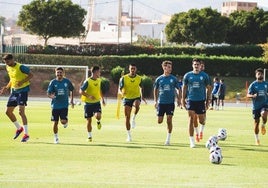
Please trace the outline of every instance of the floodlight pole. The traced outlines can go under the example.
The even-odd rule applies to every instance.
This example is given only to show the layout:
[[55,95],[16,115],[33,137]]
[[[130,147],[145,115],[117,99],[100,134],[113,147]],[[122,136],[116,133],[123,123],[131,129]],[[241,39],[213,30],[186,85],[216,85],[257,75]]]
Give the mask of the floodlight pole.
[[131,45],[133,41],[132,37],[133,39],[133,0],[131,0],[131,27],[130,25],[131,33],[131,43],[130,41]]

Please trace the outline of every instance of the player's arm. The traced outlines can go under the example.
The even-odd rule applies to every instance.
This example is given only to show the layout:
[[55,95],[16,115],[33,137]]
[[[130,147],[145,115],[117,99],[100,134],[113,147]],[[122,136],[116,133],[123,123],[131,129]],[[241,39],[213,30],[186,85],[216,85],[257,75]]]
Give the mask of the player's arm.
[[27,77],[25,79],[21,80],[20,79],[17,83],[18,86],[20,86],[24,83],[32,79],[33,78],[33,74],[31,73],[29,68],[23,65],[21,65],[20,69],[22,73],[27,74]]
[[184,108],[186,108],[186,100],[187,86],[186,84],[183,84],[182,90],[182,94],[181,103]]
[[53,81],[51,81],[48,86],[47,93],[48,98],[52,99],[56,98],[55,93],[55,92],[52,85],[53,85]]
[[159,98],[158,93],[158,89],[155,85],[153,92],[154,100],[155,106],[154,104],[155,108],[157,108],[158,104],[158,96]]
[[143,89],[143,84],[141,80],[140,87],[140,94],[141,98],[145,103],[146,105],[147,103],[147,102],[145,98],[143,96],[143,91],[144,87]]
[[251,88],[253,87],[250,86],[248,90],[247,97],[250,98],[256,98],[258,96],[256,92],[254,92]]
[[88,86],[88,82],[86,80],[82,85],[79,90],[79,93],[87,98],[91,99],[92,100],[96,99],[94,98],[96,97],[92,96],[85,92],[85,90],[86,90]]
[[101,101],[104,106],[106,105],[106,104],[103,93],[101,92],[103,91],[100,91]]
[[4,93],[9,89],[10,89],[11,85],[11,81],[9,81],[7,85],[2,87],[0,91],[0,95]]
[[176,90],[176,96],[177,102],[177,106],[181,106],[182,92],[181,86],[180,88],[179,86]]
[[118,94],[120,94],[123,98],[124,94],[124,79],[122,76],[119,81]]
[[212,96],[211,95],[212,89],[211,85],[207,85],[206,88],[206,108],[208,109],[209,106],[211,101]]
[[71,82],[70,83],[70,87],[69,85],[70,89],[69,87],[70,93],[70,99],[71,107],[74,108],[74,100],[73,102],[74,96],[74,88]]

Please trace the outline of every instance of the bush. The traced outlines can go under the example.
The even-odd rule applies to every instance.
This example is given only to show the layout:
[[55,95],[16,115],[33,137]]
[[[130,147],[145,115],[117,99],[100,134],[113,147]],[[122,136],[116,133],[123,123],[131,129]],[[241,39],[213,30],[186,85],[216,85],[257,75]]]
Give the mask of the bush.
[[50,80],[44,80],[42,83],[42,90],[47,91],[49,83],[50,83]]
[[264,51],[263,57],[264,55],[264,60],[267,64],[268,62],[268,43],[264,44],[263,43],[262,47]]
[[143,75],[142,78],[143,93],[143,97],[147,98],[151,97],[152,93],[153,86],[153,82],[152,78],[149,77],[145,75]]
[[110,87],[110,85],[109,80],[104,77],[101,77],[101,90],[103,95],[104,95],[109,91]]
[[124,73],[124,68],[120,67],[121,66],[117,66],[111,70],[111,75],[112,79],[115,84],[118,84],[121,77]]

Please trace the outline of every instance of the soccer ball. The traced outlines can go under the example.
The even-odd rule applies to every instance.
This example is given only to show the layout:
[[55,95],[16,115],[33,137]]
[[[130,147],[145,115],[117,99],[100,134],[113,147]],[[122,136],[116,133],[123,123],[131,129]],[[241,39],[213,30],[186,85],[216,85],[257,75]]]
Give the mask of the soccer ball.
[[214,164],[220,164],[222,162],[223,158],[222,154],[220,152],[216,151],[215,151],[211,153],[210,152],[209,158],[210,162]]
[[210,153],[216,152],[220,152],[218,153],[222,154],[222,152],[221,148],[217,145],[215,146],[210,147]]
[[227,132],[225,128],[220,128],[218,131],[218,135],[217,136],[218,140],[220,140],[224,141],[227,137]]
[[217,136],[211,136],[207,141],[205,145],[207,149],[208,148],[209,149],[213,146],[217,146],[218,140]]

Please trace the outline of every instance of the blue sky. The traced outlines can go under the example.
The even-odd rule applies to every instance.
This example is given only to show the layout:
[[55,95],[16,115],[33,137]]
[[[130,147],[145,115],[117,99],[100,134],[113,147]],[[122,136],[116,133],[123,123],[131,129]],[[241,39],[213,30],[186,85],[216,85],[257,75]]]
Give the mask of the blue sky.
[[[162,17],[160,16],[167,15],[171,15],[175,13],[188,11],[189,9],[196,8],[201,9],[199,8],[210,7],[219,11],[220,11],[223,0],[133,0],[134,16],[141,16],[150,19],[158,19]],[[118,9],[118,0],[95,0],[95,11],[94,17],[99,18],[117,17]],[[0,16],[3,16],[7,18],[16,18],[18,14],[24,4],[29,4],[32,0],[0,0]],[[243,1],[257,2],[258,6],[268,10],[268,0],[238,0]],[[122,0],[123,7],[123,11],[130,12],[131,8],[131,0]],[[89,0],[71,0],[75,3],[80,5],[86,9],[88,4]],[[229,1],[231,0],[224,0]]]

